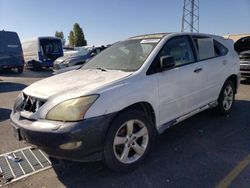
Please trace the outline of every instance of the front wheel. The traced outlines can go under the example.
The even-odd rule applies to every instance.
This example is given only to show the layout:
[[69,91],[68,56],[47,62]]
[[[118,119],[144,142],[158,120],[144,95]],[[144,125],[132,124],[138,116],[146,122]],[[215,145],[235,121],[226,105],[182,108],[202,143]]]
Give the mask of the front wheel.
[[115,171],[123,172],[135,169],[141,163],[148,153],[152,145],[155,138],[155,130],[151,121],[143,112],[137,111],[125,111],[116,118],[113,122],[108,132],[105,140],[104,151],[104,161],[109,168]]
[[224,85],[221,91],[219,96],[218,101],[217,111],[221,114],[228,114],[231,110],[233,106],[235,97],[235,87],[232,81],[227,81]]

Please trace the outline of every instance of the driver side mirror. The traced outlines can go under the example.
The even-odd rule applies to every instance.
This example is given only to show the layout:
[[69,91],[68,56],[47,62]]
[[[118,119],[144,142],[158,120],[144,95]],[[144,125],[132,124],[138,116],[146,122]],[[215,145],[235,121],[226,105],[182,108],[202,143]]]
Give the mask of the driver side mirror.
[[160,65],[161,71],[164,71],[169,69],[175,66],[175,59],[171,56],[163,56],[161,57],[160,58]]

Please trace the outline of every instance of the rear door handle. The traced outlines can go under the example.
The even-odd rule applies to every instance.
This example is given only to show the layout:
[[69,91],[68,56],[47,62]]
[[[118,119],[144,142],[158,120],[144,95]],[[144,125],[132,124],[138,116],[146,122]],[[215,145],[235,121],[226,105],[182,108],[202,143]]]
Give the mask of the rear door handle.
[[198,73],[202,71],[204,69],[200,68],[198,68],[194,70],[194,73]]

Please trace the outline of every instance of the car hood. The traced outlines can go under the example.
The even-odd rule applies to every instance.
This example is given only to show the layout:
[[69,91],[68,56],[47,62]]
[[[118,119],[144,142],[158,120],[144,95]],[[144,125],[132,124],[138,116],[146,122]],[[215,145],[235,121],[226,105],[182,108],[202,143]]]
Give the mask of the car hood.
[[131,72],[127,72],[111,70],[105,71],[94,69],[85,70],[79,69],[80,70],[75,70],[64,73],[47,78],[39,81],[32,84],[28,87],[23,90],[24,93],[28,95],[43,99],[46,99],[55,95],[65,95],[74,96],[72,95],[80,96],[91,93],[91,92],[104,86],[105,85],[121,79],[131,74]]

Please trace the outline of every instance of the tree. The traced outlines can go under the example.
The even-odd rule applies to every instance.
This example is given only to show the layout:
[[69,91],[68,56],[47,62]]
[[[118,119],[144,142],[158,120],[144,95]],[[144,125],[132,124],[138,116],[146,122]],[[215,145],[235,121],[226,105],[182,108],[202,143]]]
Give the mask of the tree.
[[71,30],[68,37],[70,47],[71,46],[75,46],[74,37],[74,32]]
[[74,46],[86,46],[87,44],[87,40],[86,42],[85,37],[82,29],[78,23],[75,23],[73,27],[74,41]]
[[65,45],[65,41],[66,43],[64,36],[63,31],[56,31],[55,33],[55,37],[57,37],[61,39],[62,40],[62,44]]

